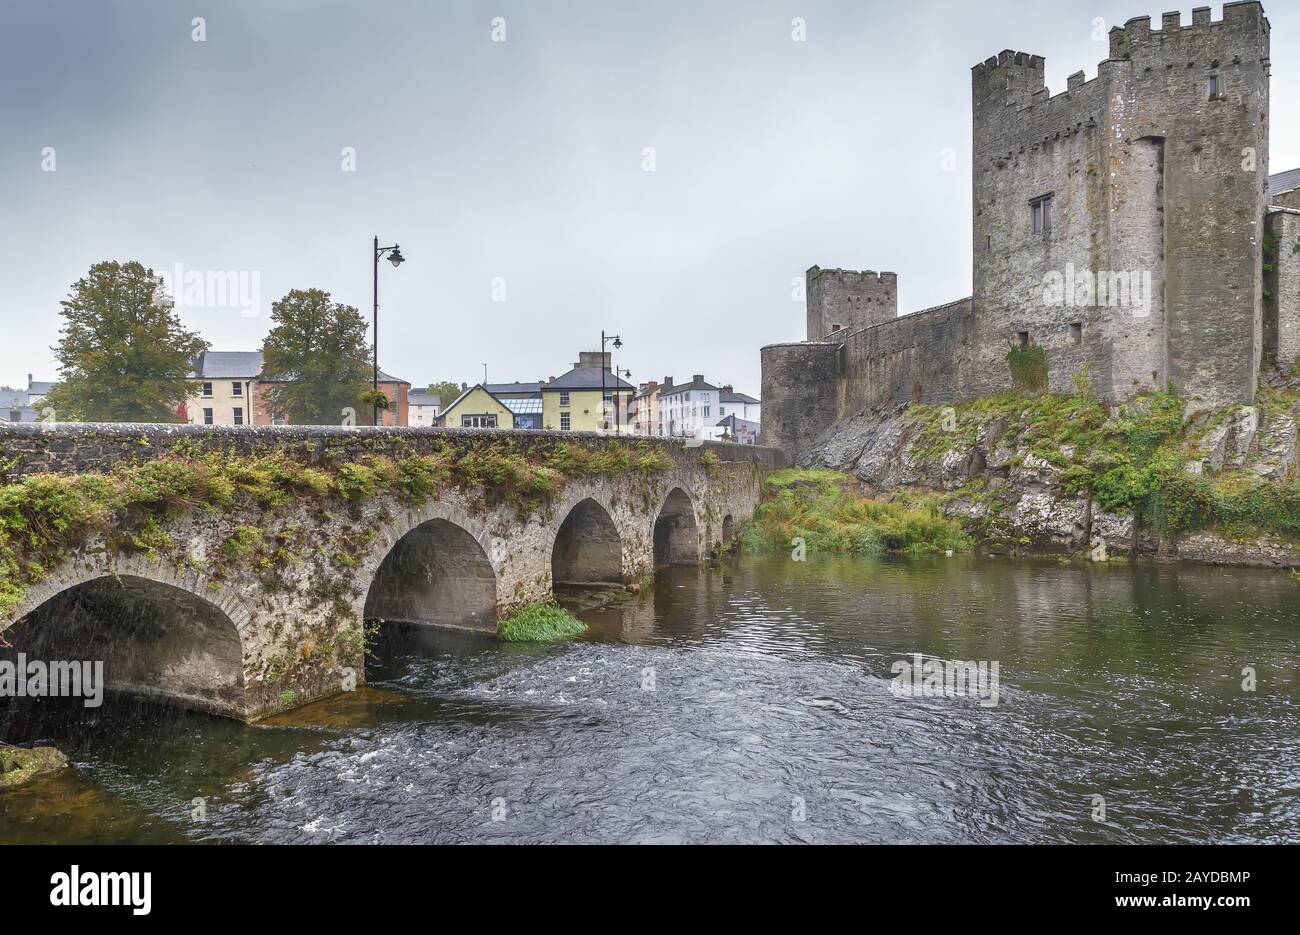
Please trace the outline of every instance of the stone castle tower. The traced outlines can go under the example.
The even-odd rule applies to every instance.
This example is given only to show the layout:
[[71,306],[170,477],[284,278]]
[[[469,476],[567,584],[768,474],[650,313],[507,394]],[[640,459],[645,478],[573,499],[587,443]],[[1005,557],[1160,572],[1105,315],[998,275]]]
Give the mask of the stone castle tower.
[[1259,2],[1226,3],[1221,21],[1200,7],[1185,24],[1178,13],[1165,13],[1158,30],[1143,16],[1110,31],[1109,55],[1091,81],[1075,72],[1062,92],[1051,96],[1044,84],[1044,58],[1007,50],[972,68],[973,160],[973,282],[971,298],[896,318],[896,275],[809,269],[806,341],[763,348],[764,441],[795,451],[834,420],[879,404],[964,400],[1009,389],[1008,344],[1037,345],[1047,353],[1051,391],[1067,391],[1085,366],[1096,392],[1113,400],[1170,386],[1197,408],[1252,402],[1270,336],[1288,329],[1278,314],[1300,320],[1300,309],[1269,309],[1264,297],[1262,245],[1268,207],[1269,25]]

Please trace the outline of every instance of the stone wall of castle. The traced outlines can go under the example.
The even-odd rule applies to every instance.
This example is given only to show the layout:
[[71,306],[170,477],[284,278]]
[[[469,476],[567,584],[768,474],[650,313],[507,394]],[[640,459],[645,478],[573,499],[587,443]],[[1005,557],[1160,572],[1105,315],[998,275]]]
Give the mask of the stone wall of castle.
[[1300,209],[1282,208],[1271,211],[1266,220],[1266,230],[1274,245],[1270,272],[1265,277],[1266,294],[1265,309],[1265,357],[1275,361],[1281,369],[1290,370],[1300,361]]
[[[1211,22],[1209,8],[1197,9],[1188,26],[1173,12],[1153,31],[1149,17],[1135,18],[1110,34],[1110,58],[1100,64],[1096,79],[1072,74],[1063,93],[1050,97],[1043,83],[1043,59],[1008,51],[973,68],[974,158],[974,296],[977,330],[974,393],[995,391],[1006,341],[1025,332],[1047,350],[1053,389],[1067,389],[1071,375],[1086,359],[1097,391],[1116,399],[1171,383],[1197,407],[1252,401],[1261,346],[1261,222],[1267,178],[1268,25],[1258,2],[1226,4],[1222,21]],[[1034,231],[1032,202],[1050,196],[1051,230]],[[1129,286],[1129,296],[1101,295],[1101,283]],[[1045,294],[1049,276],[1064,281],[1064,296]]]
[[1267,321],[1264,300],[1262,237],[1268,174],[1269,26],[1259,2],[1226,3],[1222,20],[1212,21],[1209,8],[1196,8],[1188,25],[1175,13],[1165,14],[1158,30],[1143,16],[1111,31],[1109,57],[1090,81],[1080,72],[1068,77],[1066,90],[1049,96],[1041,57],[1009,50],[973,67],[973,298],[898,319],[896,275],[813,268],[808,271],[807,341],[841,343],[833,381],[817,386],[827,352],[815,350],[802,373],[789,363],[801,356],[786,344],[771,355],[764,349],[764,442],[797,453],[782,440],[808,436],[808,427],[789,427],[773,402],[784,394],[799,401],[791,420],[834,408],[837,419],[880,404],[967,399],[1009,390],[1008,344],[1033,342],[1047,351],[1050,391],[1070,391],[1075,374],[1086,371],[1097,394],[1118,400],[1146,390],[1174,388],[1196,409],[1253,402],[1268,327],[1281,355],[1291,355],[1286,319]]

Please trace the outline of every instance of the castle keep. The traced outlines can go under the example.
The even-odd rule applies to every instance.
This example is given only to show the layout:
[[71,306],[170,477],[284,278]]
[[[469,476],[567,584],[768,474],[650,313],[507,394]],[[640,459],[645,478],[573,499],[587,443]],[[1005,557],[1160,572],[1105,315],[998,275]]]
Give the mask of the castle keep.
[[[1268,169],[1269,23],[1259,2],[1226,3],[1217,22],[1208,7],[1196,9],[1186,25],[1177,12],[1164,14],[1158,30],[1143,16],[1110,31],[1109,55],[1093,80],[1075,72],[1062,93],[1048,95],[1042,57],[1007,50],[972,68],[973,158],[973,284],[970,298],[898,317],[896,274],[810,268],[807,274],[807,340],[763,348],[764,442],[796,453],[834,421],[873,407],[911,401],[948,402],[1003,392],[1013,387],[1007,359],[1009,345],[1044,349],[1050,391],[1070,391],[1074,375],[1086,371],[1095,393],[1116,400],[1150,389],[1173,388],[1197,409],[1253,402],[1261,366],[1291,366],[1300,354],[1300,311],[1295,288],[1300,256],[1289,249],[1300,220],[1296,191],[1270,191]],[[1265,245],[1284,242],[1266,265]]]

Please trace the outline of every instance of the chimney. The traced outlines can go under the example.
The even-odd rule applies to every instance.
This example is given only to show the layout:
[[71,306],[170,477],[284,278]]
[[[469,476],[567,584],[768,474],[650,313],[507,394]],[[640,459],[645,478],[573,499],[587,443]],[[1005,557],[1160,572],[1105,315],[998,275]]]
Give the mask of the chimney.
[[730,395],[734,393],[734,387],[731,385],[724,385],[721,389],[721,393]]
[[704,378],[703,374],[694,374],[692,378],[693,382],[702,383],[704,382]]
[[664,380],[663,385],[665,389],[672,388],[673,386],[673,376],[665,376]]
[[28,387],[30,387],[33,381],[33,373],[28,373],[27,377],[28,383]]

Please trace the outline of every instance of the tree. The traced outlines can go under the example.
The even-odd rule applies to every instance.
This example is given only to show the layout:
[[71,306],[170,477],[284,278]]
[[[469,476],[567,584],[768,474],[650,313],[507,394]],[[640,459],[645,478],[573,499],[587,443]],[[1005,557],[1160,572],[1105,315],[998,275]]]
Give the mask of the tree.
[[443,381],[443,382],[431,383],[428,387],[426,391],[428,395],[440,397],[442,406],[447,406],[461,394],[462,390],[459,384],[449,381]]
[[272,413],[285,416],[292,424],[339,424],[347,418],[343,410],[352,409],[363,423],[370,421],[371,407],[362,403],[364,394],[371,389],[372,368],[366,321],[354,307],[332,302],[330,294],[318,289],[292,290],[272,305],[271,318],[274,325],[263,343],[262,379],[271,383],[267,403]]
[[104,262],[92,265],[87,276],[79,280],[62,303],[64,322],[59,343],[53,350],[60,369],[60,383],[46,397],[41,407],[52,409],[57,420],[121,422],[179,422],[178,408],[192,393],[196,384],[190,379],[196,357],[209,346],[196,334],[185,330],[170,303],[163,298],[161,278],[138,262]]

